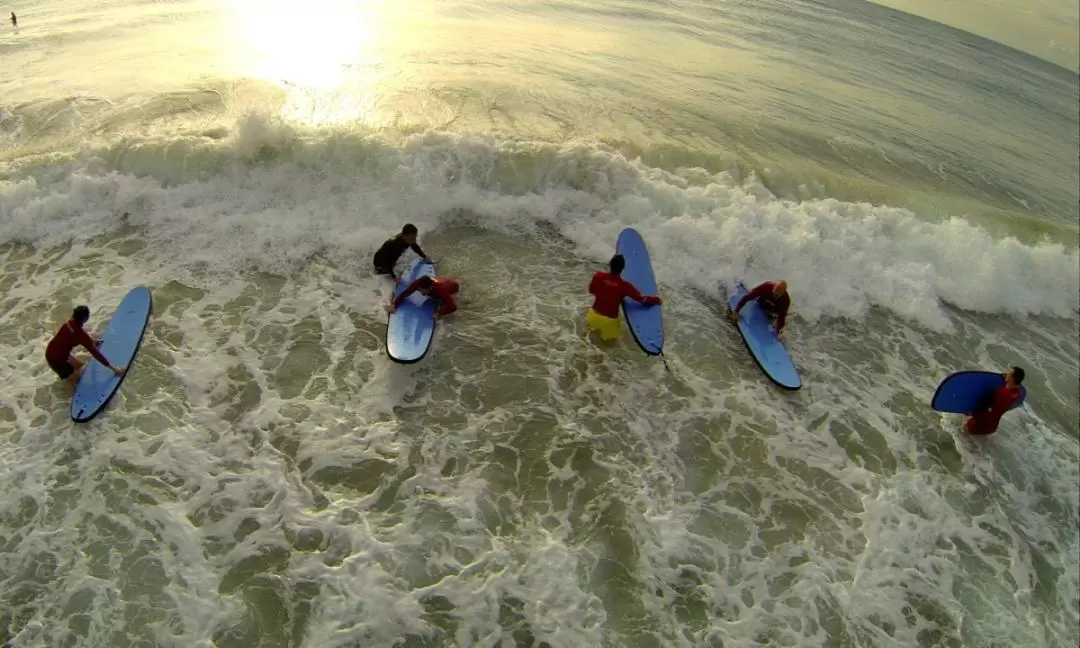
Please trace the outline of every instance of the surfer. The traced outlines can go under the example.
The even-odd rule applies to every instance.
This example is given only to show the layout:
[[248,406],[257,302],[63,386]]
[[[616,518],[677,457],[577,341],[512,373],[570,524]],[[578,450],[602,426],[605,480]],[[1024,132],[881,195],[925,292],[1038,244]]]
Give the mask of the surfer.
[[124,374],[125,368],[112,365],[97,348],[99,342],[93,339],[83,328],[90,316],[89,308],[84,305],[74,309],[70,320],[63,325],[53,337],[47,346],[45,356],[47,363],[60,379],[67,380],[72,386],[76,384],[84,369],[84,363],[70,354],[76,346],[82,346],[97,360],[118,375]]
[[414,281],[391,302],[388,312],[393,313],[412,293],[417,291],[426,296],[435,298],[440,306],[435,316],[436,320],[451,314],[457,310],[457,306],[452,296],[457,294],[460,288],[459,282],[452,278],[438,276],[434,278],[426,275],[420,277]]
[[425,261],[429,259],[417,243],[418,229],[412,224],[405,224],[400,233],[385,241],[375,254],[373,260],[373,264],[377,275],[387,275],[398,281],[394,269],[401,255],[410,248]]
[[622,254],[617,254],[609,261],[609,272],[596,272],[591,280],[588,291],[595,297],[593,305],[588,311],[586,321],[589,328],[599,333],[603,341],[609,342],[618,338],[621,331],[620,323],[618,319],[620,304],[624,298],[629,298],[645,305],[660,305],[662,300],[659,296],[643,296],[636,287],[622,278],[621,274],[625,267],[625,259]]
[[1020,386],[1025,378],[1025,371],[1021,368],[1015,366],[1002,374],[1006,382],[1005,386],[994,390],[986,394],[979,408],[968,416],[965,420],[965,427],[971,435],[990,435],[996,431],[1001,418],[1008,411],[1023,397],[1023,391]]
[[771,318],[775,318],[775,327],[776,335],[780,340],[784,340],[784,329],[786,322],[786,318],[791,302],[787,287],[786,281],[781,280],[777,281],[766,281],[756,286],[740,299],[732,313],[732,319],[737,324],[739,320],[739,311],[751,300],[757,300],[758,305]]
[[15,27],[17,27],[17,17],[15,13],[11,12],[10,16],[11,24]]

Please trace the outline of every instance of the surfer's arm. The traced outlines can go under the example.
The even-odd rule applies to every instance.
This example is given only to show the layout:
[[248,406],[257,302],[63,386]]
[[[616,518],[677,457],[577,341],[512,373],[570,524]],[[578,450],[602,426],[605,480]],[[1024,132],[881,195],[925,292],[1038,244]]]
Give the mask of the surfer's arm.
[[98,349],[99,342],[97,341],[85,331],[79,331],[79,344],[89,351],[91,355],[103,365],[111,370],[116,374],[120,374],[124,372],[125,368],[116,366],[110,363]]
[[111,367],[111,365],[102,353],[98,349],[98,344],[87,332],[79,330],[78,335],[78,343],[82,346],[96,359],[103,365]]
[[638,289],[628,282],[624,282],[624,296],[645,305],[656,305],[661,303],[661,299],[657,296],[643,296]]
[[428,257],[417,243],[410,244],[411,249],[422,258],[428,261]]
[[781,303],[776,321],[775,328],[778,334],[782,333],[786,323],[786,319],[790,305],[790,299],[786,299]]
[[394,299],[392,303],[395,308],[401,305],[411,294],[417,290],[417,284],[418,280],[415,280],[403,291]]
[[750,293],[746,293],[735,306],[734,313],[738,314],[746,304],[746,303],[752,299],[756,299],[761,296],[760,286],[756,286]]
[[644,303],[644,305],[649,306],[653,305],[653,303],[660,303],[660,298],[652,295],[647,297],[640,292],[635,285],[625,280],[622,284],[622,297],[629,297],[639,303]]

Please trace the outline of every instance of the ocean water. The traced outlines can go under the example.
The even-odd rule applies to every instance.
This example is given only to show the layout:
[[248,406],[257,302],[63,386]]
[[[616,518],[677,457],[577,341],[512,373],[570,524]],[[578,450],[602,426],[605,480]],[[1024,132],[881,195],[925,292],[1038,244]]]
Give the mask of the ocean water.
[[[1080,633],[1080,239],[1078,74],[986,40],[878,5],[843,0],[510,2],[315,0],[302,4],[240,0],[172,2],[44,0],[15,7],[20,26],[0,29],[0,488],[0,644],[27,646],[325,647],[1074,646]],[[154,290],[154,314],[138,360],[108,412],[86,426],[69,422],[68,393],[42,362],[43,346],[76,303],[89,303],[96,328],[135,284]],[[406,221],[419,225],[423,247],[463,284],[462,310],[440,327],[432,354],[417,366],[396,366],[385,357],[383,294],[368,265],[375,248]],[[665,359],[647,359],[628,339],[601,349],[585,333],[586,285],[627,225],[647,240],[664,297]],[[783,394],[765,381],[725,317],[725,285],[785,277],[795,298],[788,344],[806,387]],[[940,379],[955,370],[1025,366],[1030,399],[989,438],[973,439],[926,405]]]

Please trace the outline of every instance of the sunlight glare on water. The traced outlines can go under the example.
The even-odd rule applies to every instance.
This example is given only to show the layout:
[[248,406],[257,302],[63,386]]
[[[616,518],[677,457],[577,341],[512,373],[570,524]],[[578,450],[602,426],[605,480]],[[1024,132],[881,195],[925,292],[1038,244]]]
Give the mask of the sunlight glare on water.
[[315,0],[304,3],[246,0],[223,0],[227,9],[228,53],[237,75],[254,77],[286,86],[287,99],[282,107],[282,118],[310,123],[327,124],[356,121],[365,122],[372,120],[381,83],[389,76],[387,58],[394,55],[392,44],[404,37],[390,17],[391,4],[376,0]]

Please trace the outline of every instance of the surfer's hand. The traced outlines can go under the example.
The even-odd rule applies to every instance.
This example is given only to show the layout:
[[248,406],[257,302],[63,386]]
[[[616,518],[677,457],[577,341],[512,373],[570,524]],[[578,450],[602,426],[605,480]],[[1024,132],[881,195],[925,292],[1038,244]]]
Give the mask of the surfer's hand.
[[393,314],[396,310],[396,305],[392,302],[387,305],[386,309],[387,309],[388,313]]
[[781,341],[785,341],[785,332],[782,328],[781,330],[777,331],[777,338]]
[[731,315],[731,318],[733,322],[737,324],[739,321],[739,312],[737,311],[733,311]]
[[126,367],[120,366],[110,366],[111,370],[117,375],[123,375],[126,371]]

